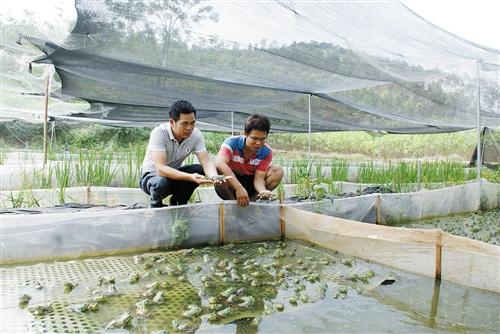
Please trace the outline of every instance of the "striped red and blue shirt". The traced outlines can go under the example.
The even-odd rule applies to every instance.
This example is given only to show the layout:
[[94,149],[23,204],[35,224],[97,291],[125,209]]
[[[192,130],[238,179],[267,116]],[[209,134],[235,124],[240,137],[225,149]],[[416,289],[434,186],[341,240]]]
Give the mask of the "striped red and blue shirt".
[[254,175],[257,170],[266,172],[270,165],[272,160],[272,150],[269,145],[265,144],[260,148],[247,160],[245,160],[243,150],[245,146],[245,136],[234,136],[226,139],[221,146],[219,153],[222,156],[228,159],[228,165],[235,174],[242,175]]

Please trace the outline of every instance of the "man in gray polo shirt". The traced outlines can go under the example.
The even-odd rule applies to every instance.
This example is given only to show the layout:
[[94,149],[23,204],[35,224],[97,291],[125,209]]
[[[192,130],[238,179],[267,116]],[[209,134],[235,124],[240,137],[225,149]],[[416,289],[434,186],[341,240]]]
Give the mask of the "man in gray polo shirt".
[[[150,196],[150,208],[164,207],[162,200],[171,194],[170,205],[181,205],[187,203],[195,189],[202,183],[212,183],[216,180],[217,172],[214,164],[210,161],[201,132],[195,128],[196,116],[196,110],[188,101],[180,100],[173,103],[169,110],[169,122],[158,126],[152,130],[145,157],[141,169],[140,188]],[[183,161],[193,152],[201,163],[182,166]],[[208,180],[203,175],[211,176]]]

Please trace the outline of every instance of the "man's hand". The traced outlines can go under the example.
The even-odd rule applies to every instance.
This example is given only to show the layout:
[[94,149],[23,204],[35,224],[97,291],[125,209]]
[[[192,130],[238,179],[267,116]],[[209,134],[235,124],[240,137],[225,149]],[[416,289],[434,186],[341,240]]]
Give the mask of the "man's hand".
[[267,190],[263,190],[265,191],[261,191],[258,195],[258,198],[262,200],[268,200],[272,199],[273,195],[271,191]]
[[248,193],[244,187],[241,186],[236,189],[236,193],[235,193],[238,205],[244,207],[246,207],[249,203],[249,197]]
[[197,173],[193,173],[189,175],[191,176],[190,181],[194,182],[198,184],[207,183],[213,183],[213,181],[209,179],[206,179],[205,176],[201,175]]
[[213,182],[214,185],[216,185],[224,183],[228,180],[233,178],[233,176],[218,175],[214,175],[209,178],[208,179]]

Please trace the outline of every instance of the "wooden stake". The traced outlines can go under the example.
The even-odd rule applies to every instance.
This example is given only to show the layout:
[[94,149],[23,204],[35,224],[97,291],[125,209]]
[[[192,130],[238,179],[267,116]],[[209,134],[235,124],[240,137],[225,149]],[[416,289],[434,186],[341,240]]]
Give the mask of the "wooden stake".
[[50,78],[49,77],[50,75],[48,70],[46,71],[45,86],[44,111],[43,137],[44,157],[43,165],[47,165],[48,155],[48,137],[47,133],[48,127],[48,107],[49,95],[48,97],[49,91],[49,82]]
[[429,316],[429,320],[430,324],[434,325],[436,322],[436,316],[438,312],[439,299],[440,293],[440,286],[441,280],[439,279],[435,279],[434,283],[434,287],[433,294],[431,302],[431,308]]
[[91,200],[91,193],[90,186],[87,186],[86,189],[86,203],[89,204],[90,204]]
[[435,274],[435,279],[440,280],[441,278],[442,257],[442,231],[438,229],[436,237],[436,253]]
[[225,242],[225,226],[224,215],[225,217],[224,208],[224,203],[220,203],[219,206],[219,240],[221,244],[224,244]]
[[376,198],[376,204],[375,202],[376,210],[376,224],[380,224],[381,223],[381,219],[380,202],[380,194],[378,194]]
[[284,240],[285,238],[285,222],[283,218],[283,212],[284,196],[284,192],[281,192],[280,195],[279,201],[280,205],[279,210],[279,215],[280,229],[281,239]]

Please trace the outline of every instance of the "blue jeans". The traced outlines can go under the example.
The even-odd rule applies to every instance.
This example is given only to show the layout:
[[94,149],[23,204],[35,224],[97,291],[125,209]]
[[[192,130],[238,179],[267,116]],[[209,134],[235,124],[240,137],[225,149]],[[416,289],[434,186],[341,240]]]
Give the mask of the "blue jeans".
[[[166,177],[156,175],[154,172],[149,172],[142,175],[140,181],[140,186],[143,191],[150,196],[150,207],[162,207],[163,205],[162,200],[171,194],[170,203],[172,205],[179,205],[186,204],[199,184],[195,182],[189,181],[173,180]],[[181,166],[178,170],[191,174],[196,173],[204,175],[204,170],[200,164]]]

